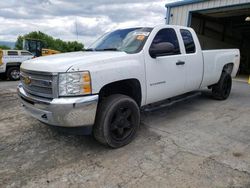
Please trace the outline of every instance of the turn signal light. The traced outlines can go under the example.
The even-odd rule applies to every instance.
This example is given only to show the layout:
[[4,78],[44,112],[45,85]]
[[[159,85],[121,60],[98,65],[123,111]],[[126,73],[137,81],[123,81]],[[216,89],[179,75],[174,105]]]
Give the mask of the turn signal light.
[[88,73],[84,73],[83,76],[83,80],[86,84],[86,82],[90,82],[90,74]]
[[85,83],[83,86],[83,90],[85,94],[90,94],[91,92],[91,84],[89,83]]

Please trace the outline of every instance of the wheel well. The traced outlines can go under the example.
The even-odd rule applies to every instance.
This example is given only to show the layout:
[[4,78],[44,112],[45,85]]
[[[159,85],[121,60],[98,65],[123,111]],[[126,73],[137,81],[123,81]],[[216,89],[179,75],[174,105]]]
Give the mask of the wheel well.
[[21,63],[20,62],[16,62],[14,63],[6,64],[6,69],[13,67],[20,67]]
[[226,72],[231,75],[231,72],[232,74],[234,64],[233,63],[229,63],[225,65],[224,66],[222,72]]
[[[224,66],[221,73],[220,77],[220,79],[223,73],[224,72],[225,72],[231,75],[231,72],[232,74],[234,64],[233,63],[229,63],[225,65]],[[210,89],[218,83],[208,86],[209,90]]]
[[114,94],[123,94],[128,96],[134,99],[138,105],[139,107],[141,104],[141,100],[142,96],[141,91],[141,87],[140,82],[136,79],[125,79],[127,80],[123,80],[110,83],[102,87],[102,88],[99,93],[99,102],[104,99],[104,98]]

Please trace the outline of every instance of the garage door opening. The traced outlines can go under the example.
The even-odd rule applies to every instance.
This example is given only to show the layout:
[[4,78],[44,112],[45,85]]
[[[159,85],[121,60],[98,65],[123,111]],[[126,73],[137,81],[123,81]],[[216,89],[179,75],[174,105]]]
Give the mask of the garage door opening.
[[190,20],[189,24],[197,33],[201,43],[202,49],[212,49],[235,48],[239,48],[241,53],[241,63],[240,68],[238,73],[242,75],[250,75],[250,4],[244,4],[246,5],[218,8],[191,12],[189,19]]

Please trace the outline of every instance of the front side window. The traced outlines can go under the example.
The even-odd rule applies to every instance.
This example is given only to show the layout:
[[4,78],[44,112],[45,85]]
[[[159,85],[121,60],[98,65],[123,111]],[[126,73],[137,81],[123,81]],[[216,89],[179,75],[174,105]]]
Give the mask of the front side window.
[[153,40],[151,45],[150,48],[154,48],[156,46],[160,44],[168,44],[174,47],[171,53],[166,55],[175,55],[180,54],[180,49],[178,39],[175,30],[171,28],[165,28],[167,29],[163,29],[158,32]]
[[181,29],[180,32],[184,43],[185,49],[187,54],[194,53],[195,53],[196,49],[195,45],[191,32],[185,29]]
[[106,34],[99,39],[86,50],[88,51],[123,51],[127,53],[138,53],[143,47],[149,35],[152,30],[152,28],[131,28],[127,29],[123,29],[114,31]]

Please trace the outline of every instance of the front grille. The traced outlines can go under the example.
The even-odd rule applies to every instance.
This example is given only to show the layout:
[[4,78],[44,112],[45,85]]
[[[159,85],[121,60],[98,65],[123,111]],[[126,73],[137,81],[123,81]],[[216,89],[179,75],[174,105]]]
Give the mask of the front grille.
[[56,87],[54,87],[58,76],[51,73],[39,72],[35,71],[31,71],[23,70],[22,68],[20,76],[21,82],[25,91],[31,95],[37,96],[38,97],[42,97],[46,98],[51,99],[56,97],[56,89],[53,89]]

